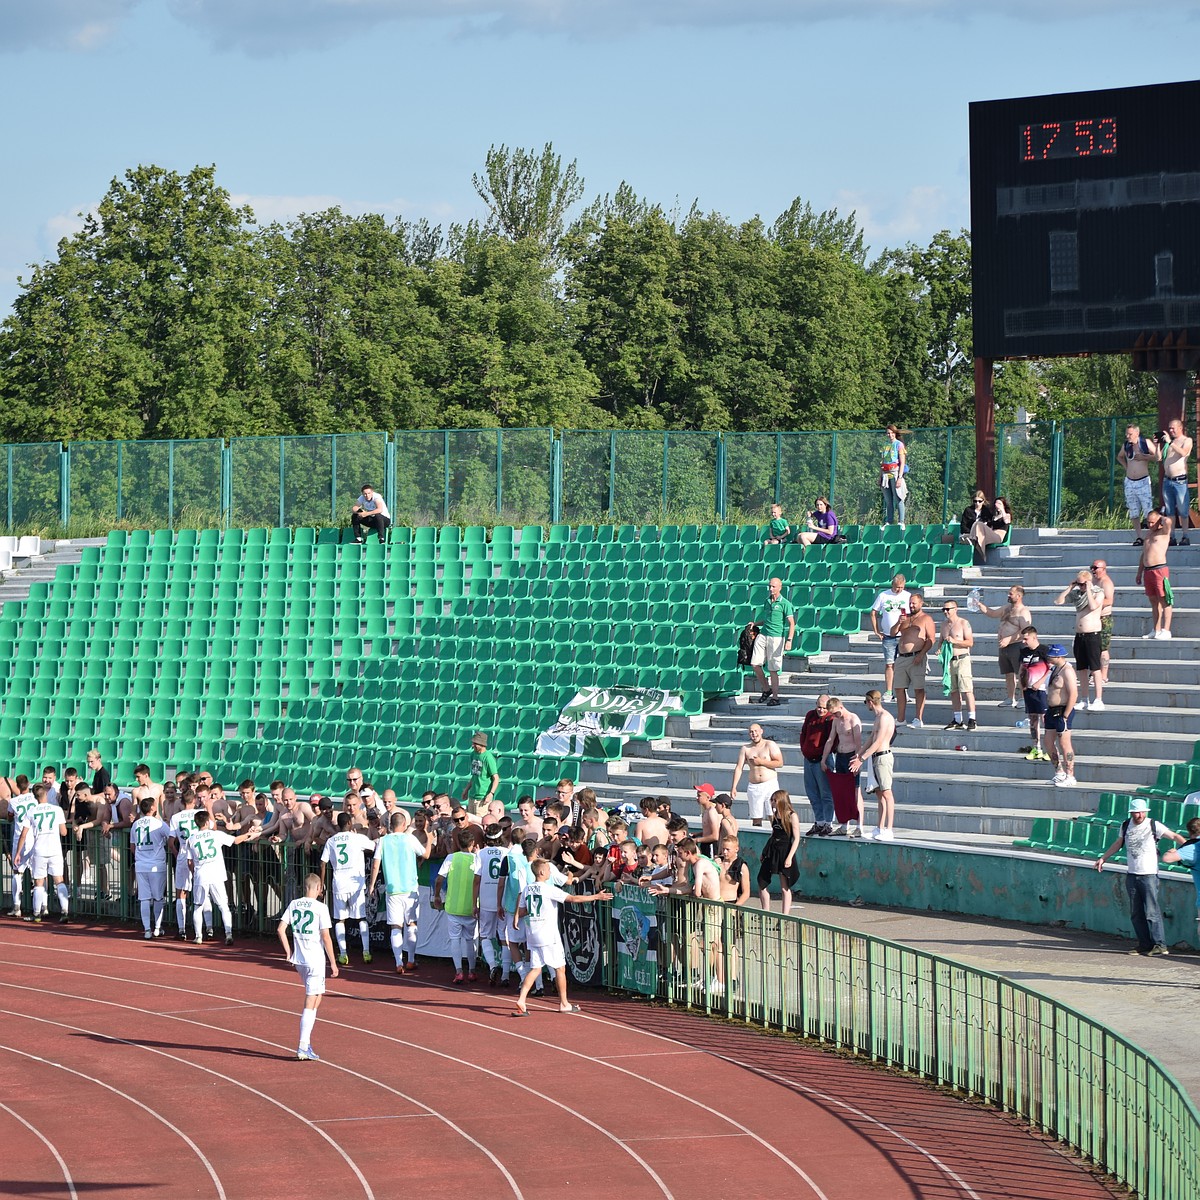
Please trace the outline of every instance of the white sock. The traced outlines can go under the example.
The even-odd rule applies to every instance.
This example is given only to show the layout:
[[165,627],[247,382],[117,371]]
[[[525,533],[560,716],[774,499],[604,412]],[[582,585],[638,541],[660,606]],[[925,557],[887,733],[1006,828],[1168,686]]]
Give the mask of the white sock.
[[21,910],[22,889],[23,875],[18,872],[14,877],[12,886],[13,908],[15,913],[19,914]]
[[364,955],[370,953],[370,934],[368,924],[365,919],[359,921],[359,930],[362,948]]
[[69,891],[67,886],[64,882],[56,885],[56,892],[59,902],[62,916],[67,916],[69,908]]
[[[232,936],[232,918],[231,911],[227,903],[218,906],[222,919],[225,935]],[[210,921],[211,919],[211,909],[210,911]]]
[[495,944],[490,938],[482,943],[482,955],[489,971],[493,969],[497,966],[497,961]]
[[193,915],[194,935],[196,939],[200,939],[202,935],[203,919],[204,908],[199,905],[193,905]]
[[513,963],[510,947],[506,944],[502,946],[501,959],[501,967],[503,976],[507,978],[512,973]]
[[166,904],[165,900],[153,902],[152,906],[154,911],[153,920],[153,929],[157,933],[161,931]]
[[961,710],[959,711],[955,711],[953,715],[955,721],[961,723],[963,719],[963,715]]
[[406,925],[403,931],[403,945],[408,957],[409,963],[415,963],[418,938],[418,927],[414,924]]
[[452,962],[457,973],[462,973],[464,957],[462,947],[462,939],[458,936],[452,935],[449,940],[450,944]]
[[151,901],[147,899],[140,902],[141,916],[145,933],[151,931]]
[[468,940],[466,953],[468,965],[468,971],[474,973],[477,963],[477,948],[474,940]]
[[975,713],[974,708],[967,713],[968,720],[973,721],[975,720]]
[[347,956],[347,942],[345,925],[344,921],[339,921],[334,923],[334,930],[340,956]]
[[35,917],[47,911],[48,903],[48,896],[46,887],[44,886],[35,886],[33,890],[33,913]]
[[519,978],[523,983],[528,972],[528,965],[523,959],[515,962],[514,965]]
[[186,929],[186,899],[177,898],[176,903],[176,913],[178,929],[183,933]]
[[392,927],[389,932],[389,939],[396,966],[401,966],[403,955],[403,937],[401,929],[397,927]]
[[317,1013],[315,1009],[305,1008],[302,1012],[300,1024],[300,1038],[299,1049],[306,1049],[310,1047],[311,1035],[315,1024]]

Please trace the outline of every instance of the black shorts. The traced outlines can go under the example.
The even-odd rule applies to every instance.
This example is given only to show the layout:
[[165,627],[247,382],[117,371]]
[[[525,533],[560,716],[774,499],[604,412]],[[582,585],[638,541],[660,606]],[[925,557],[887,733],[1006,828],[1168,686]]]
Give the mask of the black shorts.
[[1077,633],[1074,638],[1073,649],[1076,671],[1100,672],[1102,666],[1102,660],[1101,633],[1095,632]]
[[1026,713],[1030,715],[1036,715],[1045,714],[1048,706],[1046,690],[1035,688],[1025,688],[1023,692]]
[[998,662],[1001,675],[1016,675],[1020,673],[1020,661],[1023,650],[1021,643],[1017,642],[998,649]]
[[1068,718],[1065,714],[1065,705],[1055,705],[1048,708],[1045,717],[1045,728],[1049,731],[1060,733],[1068,732],[1073,725],[1074,709]]

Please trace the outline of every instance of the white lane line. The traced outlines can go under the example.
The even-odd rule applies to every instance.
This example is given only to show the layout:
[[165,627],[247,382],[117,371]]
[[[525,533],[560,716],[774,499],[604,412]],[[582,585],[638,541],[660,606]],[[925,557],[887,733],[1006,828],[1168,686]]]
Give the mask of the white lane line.
[[704,1054],[702,1050],[693,1049],[687,1050],[656,1051],[605,1055],[605,1059],[622,1059],[695,1055]]
[[334,1123],[393,1120],[429,1119],[434,1115],[430,1113],[413,1113],[411,1114],[387,1114],[363,1116],[315,1119],[314,1123],[322,1125]]
[[[344,1160],[358,1179],[368,1200],[375,1200],[373,1191],[357,1165],[330,1135],[283,1103],[239,1080],[160,1049],[126,1039],[19,1011],[0,1010],[0,1014],[85,1034],[91,1037],[151,1053],[192,1068],[243,1089],[275,1106],[306,1125],[326,1140]],[[25,987],[0,980],[0,987],[13,988],[23,991],[35,991],[42,996],[54,996],[66,999],[79,999],[72,995]],[[156,1015],[153,1011],[90,998],[91,1003],[138,1012],[148,1016]],[[186,1022],[201,1026],[202,1022]]]
[[32,1133],[46,1146],[56,1160],[63,1175],[68,1194],[71,1200],[78,1200],[78,1194],[71,1175],[66,1163],[54,1144],[37,1128],[6,1104],[0,1103],[0,1107]]
[[246,1008],[245,1004],[240,1002],[232,1004],[209,1006],[204,1006],[163,1011],[161,1015],[176,1015],[192,1013],[204,1013]]
[[[212,1164],[192,1139],[175,1125],[133,1096],[100,1079],[61,1063],[4,1045],[0,1045],[0,1050],[71,1074],[95,1084],[135,1105],[174,1133],[191,1148],[205,1168],[213,1182],[217,1196],[226,1200],[226,1195],[220,1179]],[[16,1013],[10,1015],[21,1016],[26,1014]]]
[[[423,1045],[371,1031],[363,1031],[351,1026],[341,1026],[342,1032],[364,1033],[376,1041],[383,1040],[448,1061],[457,1065],[489,1076],[526,1093],[545,1103],[557,1108],[592,1128],[619,1147],[635,1161],[655,1183],[663,1195],[673,1200],[672,1194],[665,1183],[653,1168],[618,1136],[565,1103],[548,1096],[533,1087],[515,1080],[504,1074],[487,1068],[476,1062],[468,1061]],[[440,1114],[435,1114],[485,1153],[504,1173],[516,1195],[522,1195],[515,1180],[489,1150],[448,1119]],[[71,975],[80,975],[115,982],[129,983],[130,981],[108,976],[97,975],[93,972],[82,972],[56,966],[28,964],[19,964],[29,970],[42,970]],[[233,997],[151,982],[146,980],[135,980],[138,985],[173,992],[184,992],[193,996],[203,996],[207,998],[229,1000]],[[234,978],[249,982],[260,983],[266,982],[282,984],[286,981],[241,974],[233,971],[213,972],[224,978]],[[245,1006],[288,1015],[294,1015],[291,1010],[245,1001]],[[429,1107],[376,1081],[372,1081],[423,1109]],[[322,1060],[333,1068],[346,1071],[358,1077],[358,1073],[334,1063]],[[249,1035],[238,1033],[243,1037],[269,1045],[278,1045]],[[163,1015],[154,1010],[133,1008],[133,1010],[154,1015]],[[203,1024],[176,1017],[167,1018],[188,1024]],[[0,981],[0,987],[18,987],[22,986]],[[477,1028],[491,1030],[491,1026],[478,1023]],[[46,992],[42,994],[64,996],[62,993]],[[288,980],[287,985],[294,988],[294,981]],[[96,1001],[96,1003],[112,1004],[112,1002]],[[525,1041],[537,1041],[537,1039],[524,1038]],[[116,1007],[134,1007],[123,1005],[112,1005]],[[38,990],[21,987],[21,990]],[[578,1055],[589,1061],[588,1056]],[[335,996],[339,993],[328,993]]]

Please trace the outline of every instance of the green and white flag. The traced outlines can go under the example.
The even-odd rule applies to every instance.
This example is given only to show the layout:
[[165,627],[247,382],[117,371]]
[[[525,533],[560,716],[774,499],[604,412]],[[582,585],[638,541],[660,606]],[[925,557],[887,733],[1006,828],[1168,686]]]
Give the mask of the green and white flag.
[[682,702],[680,696],[659,689],[586,687],[579,690],[569,704],[563,708],[555,725],[538,736],[536,754],[551,757],[581,757],[604,759],[612,756],[628,738],[641,736],[645,731],[647,719],[680,709]]

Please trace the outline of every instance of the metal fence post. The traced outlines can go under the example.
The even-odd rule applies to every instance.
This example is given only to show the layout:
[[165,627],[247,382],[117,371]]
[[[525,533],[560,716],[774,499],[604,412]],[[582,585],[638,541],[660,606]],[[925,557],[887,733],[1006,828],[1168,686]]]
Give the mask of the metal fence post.
[[1008,425],[1001,424],[997,427],[995,444],[996,452],[996,496],[1004,495],[1003,474],[1004,447],[1006,442]]
[[12,476],[13,468],[13,447],[10,443],[6,448],[7,464],[6,481],[7,489],[6,526],[11,531],[13,523],[13,480]]
[[610,433],[609,481],[608,513],[611,517],[615,510],[615,472],[617,441],[617,434],[615,430]]
[[783,447],[782,434],[777,431],[776,438],[776,457],[775,476],[773,493],[774,495],[774,503],[779,504],[781,502],[782,468],[782,451]]
[[175,466],[174,439],[168,441],[168,523],[173,527],[175,523],[174,490],[174,470]]
[[1052,423],[1051,436],[1051,473],[1048,505],[1049,509],[1048,518],[1049,524],[1054,528],[1060,521],[1063,479],[1064,435],[1056,419]]
[[285,517],[285,437],[279,436],[279,469],[278,486],[279,490],[278,501],[278,528],[284,528],[286,524]]
[[[71,513],[70,492],[70,451],[67,445],[60,443],[60,508],[61,522],[65,530],[69,523]],[[11,488],[11,475],[10,477],[10,490]]]
[[1110,447],[1109,470],[1108,509],[1113,510],[1115,497],[1115,477],[1117,450],[1116,435],[1116,417],[1110,417]]
[[953,427],[947,427],[944,458],[942,507],[941,516],[941,522],[944,526],[949,518],[949,495],[951,476],[951,460]]
[[232,523],[233,471],[233,453],[231,445],[226,445],[222,441],[221,460],[221,498],[223,526],[230,529]]
[[449,523],[450,501],[450,430],[443,430],[443,521]]
[[496,520],[499,521],[503,508],[503,430],[497,430],[496,437],[496,479],[495,502]]
[[116,491],[116,517],[118,521],[123,519],[123,452],[125,441],[117,441],[117,468]]
[[563,455],[561,438],[552,436],[551,441],[551,523],[556,524],[562,522],[563,494]]
[[829,489],[828,493],[829,505],[832,509],[836,507],[835,499],[838,443],[838,431],[832,431],[831,436]]
[[667,513],[668,503],[669,448],[669,433],[664,431],[663,436],[661,493],[660,510],[663,521],[665,522]]
[[397,481],[396,476],[396,446],[391,434],[384,434],[387,439],[385,443],[385,499],[391,513],[395,514]]
[[337,453],[338,435],[334,433],[331,437],[331,468],[330,491],[331,508],[330,515],[331,524],[337,524],[337,502],[338,498],[337,483]]
[[717,433],[716,449],[715,509],[719,520],[724,521],[727,513],[727,470],[725,437],[723,433]]

